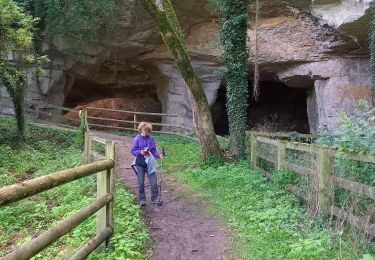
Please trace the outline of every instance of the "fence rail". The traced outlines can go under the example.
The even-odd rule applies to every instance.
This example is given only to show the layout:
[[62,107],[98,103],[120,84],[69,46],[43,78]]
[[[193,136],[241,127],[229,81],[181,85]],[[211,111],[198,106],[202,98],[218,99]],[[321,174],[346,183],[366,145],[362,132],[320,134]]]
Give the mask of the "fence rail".
[[309,134],[291,133],[282,132],[276,133],[265,132],[253,131],[247,131],[247,135],[251,135],[265,137],[273,138],[277,139],[286,138],[290,139],[291,138],[310,139],[315,139],[320,137],[319,135],[313,134]]
[[[185,132],[190,133],[194,133],[194,129],[182,125],[182,119],[179,114],[165,113],[156,113],[132,111],[114,109],[91,107],[87,107],[82,110],[74,109],[50,104],[32,103],[33,109],[29,109],[29,113],[33,114],[33,118],[37,119],[43,116],[52,119],[62,125],[71,125],[78,127],[80,123],[80,118],[73,118],[65,116],[62,112],[74,112],[78,114],[84,111],[89,126],[96,128],[105,128],[115,130],[137,131],[137,127],[140,122],[139,117],[144,116],[171,117],[176,119],[174,123],[170,123],[150,122],[155,126],[165,127],[166,130],[154,130],[154,132],[169,134],[174,134],[181,135]],[[133,116],[132,120],[127,120],[119,119],[108,116],[94,116],[90,115],[90,111],[100,111],[105,112],[129,114]],[[108,123],[115,123],[132,125],[130,127],[116,126]],[[60,112],[57,114],[49,111],[47,110],[56,110]]]
[[[248,152],[250,151],[249,155],[252,167],[260,171],[261,174],[271,180],[274,178],[272,171],[262,169],[258,164],[258,158],[273,163],[275,171],[286,170],[290,170],[304,176],[311,178],[315,178],[318,186],[316,205],[322,212],[333,215],[339,218],[345,216],[345,220],[355,227],[371,237],[375,237],[375,223],[370,223],[370,217],[357,216],[352,212],[338,208],[334,203],[334,187],[339,187],[351,192],[362,195],[375,201],[375,187],[345,179],[334,175],[333,170],[333,160],[338,152],[334,149],[329,147],[313,144],[289,142],[277,139],[279,137],[286,137],[285,134],[280,134],[248,132],[248,136],[250,139]],[[300,152],[308,153],[316,157],[317,163],[317,168],[313,169],[292,163],[287,161],[287,149]],[[375,156],[368,154],[361,155],[349,153],[345,155],[352,160],[368,163],[375,163]],[[277,148],[277,159],[269,157],[259,153],[259,148],[262,143]],[[310,135],[304,136],[310,138]]]
[[[21,246],[10,253],[0,258],[2,260],[18,260],[29,259],[37,254],[66,234],[68,233],[91,216],[96,213],[96,236],[85,245],[78,250],[72,259],[85,259],[94,249],[106,247],[109,237],[114,233],[113,222],[113,202],[115,191],[114,185],[115,181],[114,169],[115,165],[115,159],[114,155],[115,149],[114,141],[108,141],[103,139],[95,138],[95,140],[105,144],[105,155],[106,159],[98,161],[91,162],[91,158],[87,158],[87,164],[47,175],[8,186],[0,188],[0,207],[7,206],[11,207],[11,203],[27,198],[40,193],[71,182],[81,178],[96,174],[97,184],[97,195],[96,200],[70,217],[61,221],[55,226],[36,237],[26,244]],[[91,155],[91,139],[85,137],[85,156]],[[89,131],[84,136],[90,136]],[[90,144],[86,143],[90,140]]]

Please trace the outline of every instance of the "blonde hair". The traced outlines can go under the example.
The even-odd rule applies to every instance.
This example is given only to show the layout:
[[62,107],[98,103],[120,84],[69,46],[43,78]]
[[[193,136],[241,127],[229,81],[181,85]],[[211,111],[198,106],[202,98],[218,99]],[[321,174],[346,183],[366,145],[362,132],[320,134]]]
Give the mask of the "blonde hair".
[[145,122],[141,122],[138,127],[138,132],[140,133],[142,132],[142,128],[145,127],[146,127],[148,133],[150,133],[152,130],[152,125],[149,123]]

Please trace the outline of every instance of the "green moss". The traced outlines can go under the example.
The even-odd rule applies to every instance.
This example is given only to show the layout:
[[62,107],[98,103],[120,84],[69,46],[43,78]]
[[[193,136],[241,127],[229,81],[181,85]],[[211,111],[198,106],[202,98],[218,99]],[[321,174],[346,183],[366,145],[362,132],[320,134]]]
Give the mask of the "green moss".
[[[217,141],[212,122],[211,114],[207,98],[199,79],[194,71],[185,43],[183,33],[182,31],[170,0],[163,0],[163,9],[160,9],[154,0],[141,0],[142,5],[156,23],[161,33],[163,40],[175,59],[178,68],[182,76],[190,90],[197,105],[196,111],[198,115],[196,118],[198,134],[202,147],[203,156],[207,158],[212,155],[222,156],[218,141]],[[200,122],[201,118],[206,118],[205,122]]]

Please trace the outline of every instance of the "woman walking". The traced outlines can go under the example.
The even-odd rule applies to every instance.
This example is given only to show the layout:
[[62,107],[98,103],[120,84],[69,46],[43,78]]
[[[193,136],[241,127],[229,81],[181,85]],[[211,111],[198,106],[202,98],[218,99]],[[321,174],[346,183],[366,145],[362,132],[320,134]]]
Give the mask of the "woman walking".
[[133,163],[137,176],[138,182],[139,199],[139,203],[142,207],[146,205],[146,199],[144,181],[146,172],[151,188],[151,200],[153,204],[159,204],[159,195],[157,182],[156,171],[157,164],[154,158],[159,159],[163,159],[163,155],[157,152],[156,144],[154,138],[149,134],[152,130],[152,125],[149,123],[141,122],[138,127],[139,134],[134,138],[131,150],[131,154],[136,157]]

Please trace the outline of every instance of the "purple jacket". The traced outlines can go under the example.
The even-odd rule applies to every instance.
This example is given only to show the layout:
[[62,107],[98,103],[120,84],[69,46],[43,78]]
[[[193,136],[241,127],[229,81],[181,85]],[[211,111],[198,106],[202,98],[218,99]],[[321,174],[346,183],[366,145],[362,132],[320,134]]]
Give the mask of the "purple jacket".
[[160,158],[160,154],[157,152],[156,147],[155,141],[151,135],[147,135],[146,137],[141,136],[143,135],[138,134],[133,140],[133,142],[131,150],[131,154],[136,157],[141,156],[141,150],[142,150],[146,147],[148,147],[154,157],[158,159]]

